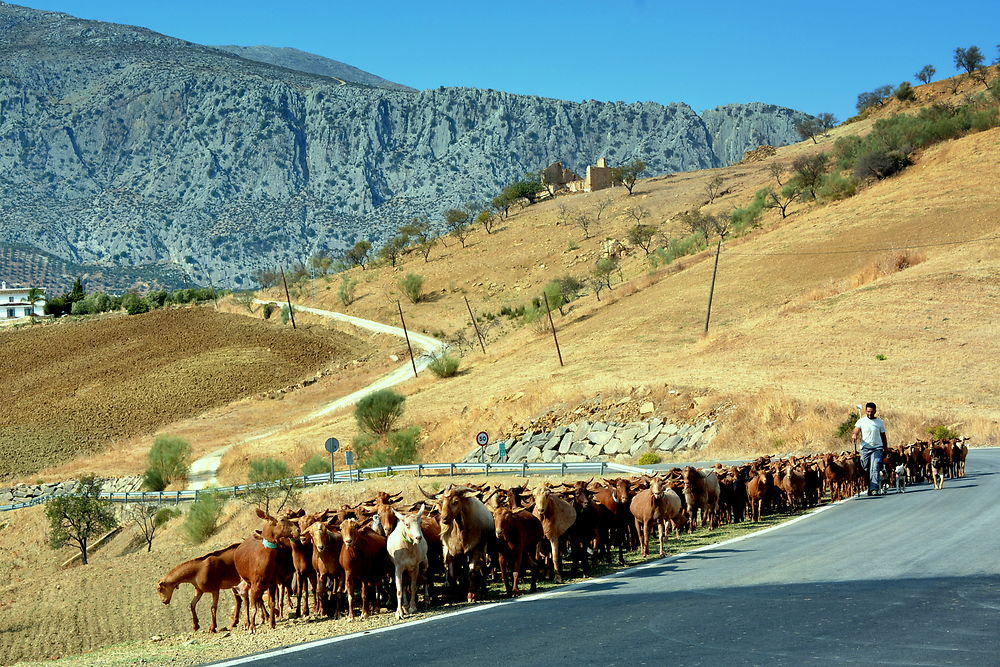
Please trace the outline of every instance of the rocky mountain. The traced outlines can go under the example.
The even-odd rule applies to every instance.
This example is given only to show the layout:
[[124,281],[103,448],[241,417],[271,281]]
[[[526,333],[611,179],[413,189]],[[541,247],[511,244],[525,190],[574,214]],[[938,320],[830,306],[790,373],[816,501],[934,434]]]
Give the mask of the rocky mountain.
[[386,89],[416,92],[416,89],[384,79],[378,76],[339,61],[288,47],[223,45],[214,47],[243,58],[308,73]]
[[796,139],[794,124],[806,114],[767,105],[731,105],[698,115],[686,104],[571,102],[478,89],[394,90],[352,83],[260,62],[135,27],[92,21],[0,3],[0,194],[0,241],[30,245],[75,263],[180,269],[196,283],[250,288],[254,271],[307,258],[321,249],[336,253],[363,237],[377,243],[414,215],[439,219],[441,211],[474,198],[489,198],[507,183],[558,159],[579,173],[601,155],[614,164],[641,157],[649,166],[649,175],[722,165],[761,143],[780,145]]

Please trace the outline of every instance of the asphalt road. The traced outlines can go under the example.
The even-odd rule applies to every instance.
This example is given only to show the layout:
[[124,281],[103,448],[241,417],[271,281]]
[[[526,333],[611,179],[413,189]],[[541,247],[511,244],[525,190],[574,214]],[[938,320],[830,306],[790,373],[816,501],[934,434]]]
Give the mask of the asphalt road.
[[924,483],[903,494],[851,500],[778,529],[532,599],[471,607],[472,613],[445,615],[364,635],[314,642],[310,648],[295,647],[219,664],[252,661],[254,665],[405,664],[464,665],[641,665],[645,664],[728,665],[876,664],[935,665],[961,664],[1000,665],[1000,449],[970,451],[966,478],[947,481],[941,492]]

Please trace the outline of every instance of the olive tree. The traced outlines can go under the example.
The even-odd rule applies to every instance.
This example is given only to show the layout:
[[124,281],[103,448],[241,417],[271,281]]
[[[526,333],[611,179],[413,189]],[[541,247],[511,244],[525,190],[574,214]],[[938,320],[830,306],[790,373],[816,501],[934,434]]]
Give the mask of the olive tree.
[[71,495],[60,496],[49,501],[46,506],[46,515],[49,521],[49,543],[52,548],[60,548],[68,544],[75,546],[79,549],[83,565],[88,564],[88,548],[92,539],[116,528],[119,524],[111,503],[100,498],[103,482],[91,474],[81,477]]

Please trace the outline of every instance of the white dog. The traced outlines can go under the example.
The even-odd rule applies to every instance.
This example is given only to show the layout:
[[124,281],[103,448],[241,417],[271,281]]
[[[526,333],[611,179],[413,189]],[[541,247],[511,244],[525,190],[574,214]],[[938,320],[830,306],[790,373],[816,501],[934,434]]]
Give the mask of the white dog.
[[904,463],[901,463],[895,467],[895,486],[897,494],[905,492],[907,484],[907,471]]

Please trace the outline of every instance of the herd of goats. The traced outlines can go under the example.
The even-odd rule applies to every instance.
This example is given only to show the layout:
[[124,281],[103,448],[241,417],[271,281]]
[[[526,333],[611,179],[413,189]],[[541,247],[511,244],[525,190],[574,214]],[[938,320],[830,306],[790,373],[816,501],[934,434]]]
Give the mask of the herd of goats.
[[[428,500],[401,507],[402,494],[381,493],[356,505],[310,513],[300,509],[272,516],[258,509],[263,526],[245,540],[178,565],[156,584],[162,602],[168,605],[177,586],[190,582],[197,591],[190,605],[195,632],[199,629],[196,605],[205,592],[213,595],[211,632],[215,632],[219,592],[231,588],[236,602],[231,627],[238,626],[241,606],[246,606],[246,628],[255,631],[258,610],[272,627],[287,605],[300,617],[305,596],[305,614],[314,614],[338,617],[345,598],[348,619],[356,618],[358,591],[362,618],[394,603],[398,619],[417,610],[418,588],[430,607],[435,579],[442,599],[474,601],[484,594],[489,577],[499,575],[508,596],[518,596],[522,579],[530,569],[532,591],[539,576],[562,582],[561,557],[572,561],[571,571],[589,575],[592,559],[624,564],[626,550],[641,549],[642,556],[649,556],[651,534],[655,526],[661,556],[668,536],[748,520],[758,522],[763,514],[798,510],[816,505],[827,492],[833,502],[850,496],[867,484],[857,453],[829,454],[776,460],[766,456],[739,466],[690,467],[628,478],[538,484],[534,487],[493,484],[452,486],[433,494],[420,490]],[[904,474],[910,483],[964,476],[967,444],[950,439],[889,448],[885,459],[886,485],[896,484],[895,476]]]

